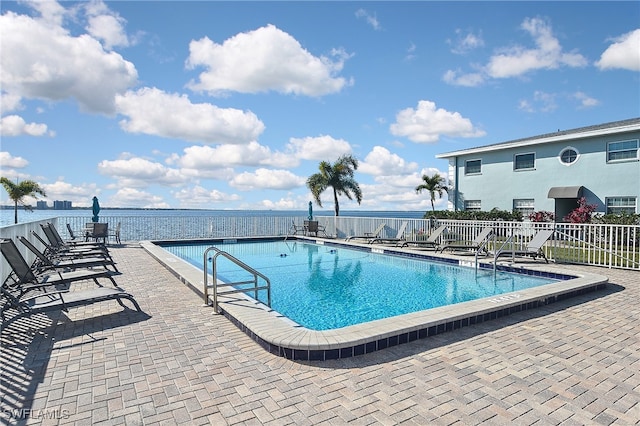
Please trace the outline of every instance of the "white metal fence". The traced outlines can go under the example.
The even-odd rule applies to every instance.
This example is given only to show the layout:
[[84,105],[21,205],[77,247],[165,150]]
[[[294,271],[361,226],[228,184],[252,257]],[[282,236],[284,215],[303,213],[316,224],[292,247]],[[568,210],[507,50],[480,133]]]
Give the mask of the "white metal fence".
[[[407,222],[404,236],[409,239],[426,238],[435,227],[444,224],[448,228],[441,238],[471,241],[484,227],[491,226],[494,231],[493,248],[505,241],[517,245],[524,245],[539,229],[556,229],[555,235],[544,247],[548,258],[557,262],[585,264],[616,268],[640,270],[640,225],[614,225],[489,221],[469,221],[413,219],[369,217],[319,217],[315,217],[331,237],[342,239],[352,235],[362,235],[373,231],[381,224],[385,225],[381,237],[394,238],[403,222]],[[199,239],[252,237],[257,236],[285,236],[291,232],[292,224],[302,225],[301,217],[261,216],[209,216],[140,216],[101,216],[101,221],[107,222],[112,230],[120,221],[122,241]],[[69,238],[66,225],[77,231],[86,227],[82,217],[61,216],[45,221],[24,223],[0,228],[0,238],[13,238],[20,235],[27,236],[38,248],[42,246],[30,233],[34,230],[41,235],[40,222],[52,222],[64,238]],[[7,276],[9,268],[2,257],[2,281]],[[34,260],[29,251],[21,244],[17,244],[28,260]]]

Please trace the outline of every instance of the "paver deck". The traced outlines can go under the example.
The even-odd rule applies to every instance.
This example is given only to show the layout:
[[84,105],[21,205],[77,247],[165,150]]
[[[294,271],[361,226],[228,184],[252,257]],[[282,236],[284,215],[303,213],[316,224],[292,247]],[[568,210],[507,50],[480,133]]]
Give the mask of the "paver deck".
[[138,300],[144,313],[124,310],[113,301],[17,321],[2,331],[0,421],[10,424],[278,424],[458,424],[462,425],[485,424],[640,424],[640,272],[588,267],[570,267],[610,277],[607,289],[357,357],[321,362],[296,362],[268,353],[226,319],[202,304],[202,299],[135,244],[110,248],[122,274],[115,280]]

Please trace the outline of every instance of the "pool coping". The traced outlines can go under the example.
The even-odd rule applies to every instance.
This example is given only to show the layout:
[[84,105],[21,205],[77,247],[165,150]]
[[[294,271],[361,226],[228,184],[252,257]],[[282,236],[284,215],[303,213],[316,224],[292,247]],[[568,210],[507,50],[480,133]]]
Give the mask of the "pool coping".
[[[570,297],[603,288],[609,280],[606,276],[569,270],[560,273],[543,263],[515,267],[503,263],[496,266],[500,270],[565,279],[562,281],[505,294],[397,316],[330,330],[316,331],[299,325],[265,305],[241,294],[218,296],[220,312],[269,352],[294,360],[325,360],[351,357],[368,353],[460,328],[551,303]],[[167,241],[141,241],[140,245],[154,258],[168,269],[186,285],[203,298],[204,275],[200,269],[163,249],[159,244]],[[421,250],[348,242],[318,238],[295,238],[328,246],[341,246],[387,254],[434,260],[462,266],[474,266],[475,262],[467,259],[445,254],[434,256]],[[493,264],[485,261],[478,264],[482,269],[493,268]],[[222,241],[222,239],[208,239],[202,241]]]

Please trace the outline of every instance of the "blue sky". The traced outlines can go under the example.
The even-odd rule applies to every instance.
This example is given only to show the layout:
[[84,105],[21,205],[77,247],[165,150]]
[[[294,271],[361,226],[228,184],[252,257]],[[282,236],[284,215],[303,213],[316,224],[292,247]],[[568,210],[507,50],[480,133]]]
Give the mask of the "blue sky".
[[[435,154],[640,116],[640,2],[152,2],[2,2],[0,23],[1,49],[1,175],[14,180],[34,179],[45,188],[48,200],[71,200],[75,206],[89,206],[95,194],[103,207],[305,210],[311,198],[305,182],[323,160],[334,161],[342,154],[351,154],[360,161],[356,176],[364,195],[361,207],[342,196],[340,210],[430,210],[429,195],[414,193],[424,174],[447,174],[447,161],[436,159]],[[323,193],[323,209],[333,210],[331,191]],[[446,199],[440,199],[435,208],[446,208]],[[9,204],[3,189],[0,203]]]

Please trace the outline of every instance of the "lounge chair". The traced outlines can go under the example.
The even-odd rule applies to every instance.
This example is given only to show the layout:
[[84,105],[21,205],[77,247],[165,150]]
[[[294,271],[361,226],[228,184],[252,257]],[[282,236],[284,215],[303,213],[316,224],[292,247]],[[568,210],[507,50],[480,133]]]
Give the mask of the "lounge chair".
[[504,248],[499,250],[495,255],[496,259],[501,256],[530,256],[534,259],[541,256],[548,264],[548,260],[542,248],[545,243],[552,237],[554,230],[542,230],[537,232],[527,245],[525,249]]
[[382,223],[372,232],[370,233],[364,233],[364,235],[355,236],[351,236],[347,237],[345,241],[349,241],[353,239],[364,239],[368,241],[375,238],[378,238],[383,230],[386,224]]
[[442,253],[445,249],[454,250],[471,250],[476,251],[481,250],[485,253],[489,253],[485,243],[487,239],[493,232],[493,227],[484,227],[481,231],[472,241],[462,241],[450,242],[443,246],[440,250]]
[[45,224],[41,224],[41,228],[42,228],[45,235],[51,242],[55,246],[65,247],[71,249],[98,249],[107,250],[106,245],[97,241],[64,241],[54,225],[51,223],[47,223]]
[[47,249],[46,255],[50,255],[56,253],[66,252],[70,254],[79,255],[88,255],[92,256],[103,255],[111,258],[106,245],[93,242],[65,243],[55,228],[50,222],[46,224],[41,224],[41,227],[49,243],[48,245],[35,231],[31,231],[37,239],[44,244]]
[[[122,307],[127,308],[123,303],[121,299],[128,299],[134,306],[137,311],[141,311],[140,307],[132,295],[119,288],[100,287],[86,290],[67,292],[69,291],[42,292],[26,297],[20,297],[13,294],[6,287],[0,288],[1,296],[5,300],[0,311],[0,315],[2,319],[2,326],[5,327],[10,323],[20,318],[25,317],[44,312],[62,310],[66,312],[69,308],[87,305],[109,300],[116,300]],[[17,312],[8,319],[6,313],[12,310]]]
[[42,273],[30,267],[18,249],[12,239],[2,239],[0,242],[0,250],[7,261],[12,270],[2,286],[6,288],[17,289],[21,294],[25,294],[34,289],[44,289],[51,286],[55,287],[62,286],[68,287],[71,283],[90,279],[94,281],[98,286],[102,286],[97,278],[108,278],[116,288],[117,284],[112,276],[113,272],[106,269],[79,269],[72,271],[62,271],[58,270]]
[[71,270],[101,266],[105,268],[111,266],[117,273],[118,271],[114,261],[108,258],[102,257],[84,257],[64,256],[48,257],[36,247],[24,236],[17,237],[32,253],[36,255],[37,260],[32,267],[41,270],[56,269]]
[[401,224],[395,238],[383,238],[379,237],[371,239],[368,244],[383,243],[397,243],[405,240],[404,233],[405,235],[405,230],[409,222],[406,221]]
[[425,248],[432,248],[436,250],[438,249],[440,245],[438,241],[441,235],[446,231],[447,227],[446,225],[441,225],[433,231],[426,239],[416,239],[400,241],[397,245],[400,247],[406,247],[410,244],[419,246]]

